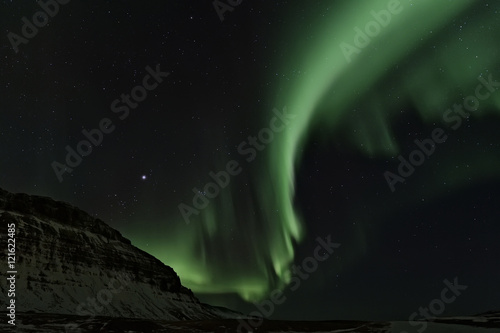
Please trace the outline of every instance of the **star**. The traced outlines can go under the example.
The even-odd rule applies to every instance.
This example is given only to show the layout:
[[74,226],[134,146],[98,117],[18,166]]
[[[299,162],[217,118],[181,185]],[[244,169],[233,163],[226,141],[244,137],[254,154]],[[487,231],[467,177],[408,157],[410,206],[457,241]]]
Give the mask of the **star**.
[[142,175],[141,179],[144,180],[148,179],[147,178],[147,176],[146,175]]

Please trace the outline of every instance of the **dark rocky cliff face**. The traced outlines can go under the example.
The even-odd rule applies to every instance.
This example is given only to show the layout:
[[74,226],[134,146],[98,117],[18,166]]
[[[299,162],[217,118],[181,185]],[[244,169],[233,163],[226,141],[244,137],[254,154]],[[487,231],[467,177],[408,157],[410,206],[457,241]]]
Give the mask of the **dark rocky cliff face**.
[[[175,271],[147,253],[135,247],[116,230],[81,210],[66,203],[55,201],[49,198],[24,194],[13,194],[0,189],[0,205],[1,247],[6,249],[7,245],[4,237],[7,233],[7,225],[15,222],[16,236],[16,306],[18,312],[33,311],[43,313],[53,313],[175,320],[190,319],[202,319],[222,317],[234,317],[235,313],[208,306],[200,303],[190,290],[184,287]],[[1,293],[5,296],[7,289],[5,278],[0,285]]]

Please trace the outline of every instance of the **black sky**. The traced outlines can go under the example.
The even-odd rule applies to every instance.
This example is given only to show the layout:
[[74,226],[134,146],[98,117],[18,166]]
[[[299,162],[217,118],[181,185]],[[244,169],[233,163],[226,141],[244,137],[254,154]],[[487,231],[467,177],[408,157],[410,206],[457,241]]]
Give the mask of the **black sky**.
[[[223,161],[237,155],[237,144],[262,127],[263,111],[273,110],[282,82],[290,79],[277,65],[290,59],[289,52],[302,42],[291,37],[289,28],[307,29],[309,21],[328,7],[326,0],[300,6],[289,1],[244,1],[220,21],[211,1],[73,1],[60,6],[60,12],[16,53],[7,37],[8,31],[20,34],[23,16],[31,17],[40,8],[35,1],[1,1],[0,124],[0,186],[6,190],[47,196],[73,204],[102,219],[145,250],[146,237],[156,237],[160,243],[164,236],[154,230],[176,230],[168,217],[178,215],[178,203],[191,199],[193,186],[206,183],[208,171],[217,169]],[[296,173],[296,209],[303,216],[306,234],[302,243],[296,245],[295,263],[311,255],[316,245],[315,237],[329,235],[342,245],[338,252],[305,281],[297,291],[285,293],[288,301],[276,308],[272,318],[302,319],[404,319],[440,295],[444,279],[455,279],[469,287],[458,300],[446,306],[445,314],[468,314],[500,308],[499,297],[500,176],[497,171],[484,176],[480,167],[489,162],[489,169],[498,170],[500,135],[498,131],[498,115],[469,119],[460,131],[451,133],[448,141],[437,147],[434,156],[392,194],[382,175],[387,170],[397,169],[396,157],[369,157],[354,149],[342,129],[319,130],[307,138]],[[83,139],[82,130],[96,128],[102,118],[112,119],[115,130],[104,136],[102,144],[59,182],[52,167],[54,161],[64,163],[67,145],[74,147]],[[111,109],[112,102],[142,82],[147,66],[171,73],[122,121]],[[437,125],[421,121],[413,104],[408,103],[403,114],[393,124],[393,137],[399,144],[403,155],[416,149],[412,140],[426,138]],[[230,306],[245,312],[254,311],[255,307],[233,294],[202,294],[196,294],[204,301]],[[253,177],[265,163],[261,161],[244,170],[237,183],[244,188],[232,193],[234,200],[244,201],[248,188],[254,191]],[[463,180],[460,186],[447,186],[442,174],[455,175]],[[234,237],[247,233],[243,222]]]

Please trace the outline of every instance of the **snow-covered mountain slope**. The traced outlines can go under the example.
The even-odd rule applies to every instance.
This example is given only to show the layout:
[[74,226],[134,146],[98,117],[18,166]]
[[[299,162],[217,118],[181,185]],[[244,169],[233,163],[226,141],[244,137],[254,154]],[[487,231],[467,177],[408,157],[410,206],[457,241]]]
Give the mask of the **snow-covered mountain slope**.
[[[7,250],[8,225],[15,225],[16,315],[16,327],[7,323],[5,303],[0,311],[0,332],[193,332],[236,332],[240,333],[257,332],[296,332],[413,333],[423,326],[422,322],[416,327],[408,322],[368,322],[346,321],[310,322],[264,320],[258,327],[252,328],[241,314],[229,310],[200,303],[190,290],[184,287],[174,270],[145,252],[135,247],[117,231],[77,208],[65,203],[57,202],[49,198],[9,193],[0,189],[0,247]],[[426,323],[425,333],[465,332],[469,333],[500,333],[500,312],[490,312],[467,317],[438,318]],[[0,280],[0,293],[4,300],[9,288],[5,278]]]
[[[189,289],[182,286],[180,279],[171,267],[167,266],[149,254],[135,247],[116,230],[79,209],[65,203],[55,201],[49,198],[22,194],[13,194],[0,189],[0,224],[1,230],[0,247],[7,250],[8,225],[15,224],[16,254],[16,293],[15,304],[17,313],[30,311],[42,313],[75,314],[85,316],[101,316],[171,320],[222,318],[235,318],[238,314],[231,311],[202,304]],[[7,295],[7,284],[5,278],[0,282],[0,294]]]

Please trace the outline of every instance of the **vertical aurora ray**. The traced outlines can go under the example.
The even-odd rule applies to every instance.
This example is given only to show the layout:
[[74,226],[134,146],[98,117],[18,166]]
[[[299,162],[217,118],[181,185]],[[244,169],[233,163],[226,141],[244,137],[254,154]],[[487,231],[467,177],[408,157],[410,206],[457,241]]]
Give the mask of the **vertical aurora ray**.
[[[452,21],[476,4],[472,1],[439,2],[435,1],[401,1],[402,9],[401,14],[393,15],[388,27],[382,27],[380,32],[361,53],[348,62],[339,45],[342,41],[353,45],[354,27],[362,28],[373,19],[370,12],[387,9],[388,0],[348,4],[330,9],[331,15],[317,24],[316,31],[306,31],[297,39],[297,50],[290,52],[291,58],[281,72],[287,73],[298,68],[304,73],[300,78],[291,82],[290,86],[282,89],[285,93],[277,99],[283,101],[296,118],[285,133],[271,148],[268,158],[271,182],[278,195],[273,201],[272,195],[263,196],[262,204],[271,202],[283,211],[281,223],[284,227],[283,233],[298,241],[301,234],[301,224],[293,209],[294,185],[294,171],[301,158],[301,152],[310,133],[324,126],[334,132],[342,126],[353,126],[360,130],[348,137],[358,150],[369,155],[395,155],[398,151],[398,145],[392,137],[390,122],[404,104],[413,103],[424,121],[435,121],[440,119],[444,111],[455,101],[460,102],[464,97],[473,93],[479,75],[488,76],[498,63],[498,59],[495,55],[498,51],[492,31],[478,38],[478,32],[475,27],[495,25],[493,16],[471,18],[461,37],[449,32]],[[352,125],[346,114],[357,109],[363,110]],[[433,42],[443,46],[429,55],[428,47]],[[498,105],[499,95],[491,97],[484,105]],[[263,179],[261,186],[262,193],[274,193],[267,190],[268,179]],[[309,36],[315,37],[310,45],[303,41],[310,40]],[[388,89],[393,89],[392,94],[395,98],[388,97]]]
[[[301,152],[311,133],[326,127],[332,135],[324,139],[332,140],[336,131],[344,133],[343,126],[350,129],[346,139],[351,141],[355,149],[370,156],[382,155],[395,156],[400,151],[391,130],[391,120],[397,117],[403,105],[413,104],[424,122],[440,121],[445,110],[451,107],[454,102],[461,103],[465,96],[473,94],[480,75],[486,79],[491,73],[498,73],[498,47],[493,32],[487,28],[480,32],[476,27],[495,26],[494,14],[467,18],[467,25],[459,36],[453,31],[452,22],[474,6],[482,6],[470,1],[438,2],[434,1],[402,1],[403,11],[391,20],[361,53],[348,62],[339,46],[340,42],[347,42],[353,45],[354,27],[363,27],[374,18],[369,16],[370,11],[385,9],[388,1],[372,1],[368,4],[354,3],[339,9],[344,15],[326,18],[333,23],[320,22],[316,33],[308,31],[298,40],[307,40],[309,34],[314,35],[317,42],[307,48],[301,42],[296,52],[291,52],[295,58],[303,58],[302,65],[297,61],[289,62],[283,72],[298,68],[304,73],[300,80],[294,81],[280,98],[297,117],[286,137],[273,147],[269,155],[269,165],[276,188],[280,189],[280,196],[288,201],[281,206],[293,215],[290,203],[294,195],[294,171],[301,160]],[[500,98],[498,93],[482,103],[482,117],[487,111],[498,110]],[[492,175],[490,163],[478,164],[488,175]],[[489,161],[497,161],[498,157],[490,156]],[[460,187],[460,181],[456,179],[454,183]],[[287,221],[296,222],[293,217]],[[353,117],[355,111],[358,115]]]
[[[374,19],[369,12],[387,9],[388,0],[344,2],[323,11],[324,17],[311,16],[310,21],[288,36],[295,46],[288,50],[286,59],[274,60],[283,67],[278,71],[293,79],[273,88],[269,95],[277,97],[274,105],[287,107],[288,111],[295,116],[284,132],[280,133],[263,153],[264,162],[257,165],[250,173],[235,180],[209,206],[200,213],[199,222],[186,226],[176,214],[176,227],[158,231],[167,236],[147,250],[173,267],[180,275],[184,284],[198,293],[237,293],[247,301],[266,297],[269,291],[288,282],[287,270],[294,259],[294,245],[305,236],[307,221],[303,221],[294,208],[295,182],[294,170],[301,161],[301,153],[309,137],[319,129],[327,129],[326,141],[335,138],[348,140],[356,150],[369,156],[394,156],[400,151],[391,129],[391,122],[397,118],[403,105],[413,105],[424,122],[439,122],[444,111],[454,103],[473,93],[479,75],[486,77],[495,72],[499,47],[492,30],[483,27],[495,24],[493,14],[479,10],[480,15],[467,16],[467,22],[457,35],[457,26],[471,8],[483,6],[471,0],[439,1],[431,0],[401,1],[402,11],[391,20],[361,53],[348,62],[339,45],[342,41],[352,45],[356,26],[361,28]],[[500,105],[500,93],[481,103],[496,111]],[[268,123],[270,110],[263,110],[263,125]],[[252,184],[252,190],[240,192],[245,182]],[[236,240],[232,230],[241,230]],[[215,171],[224,169],[222,163]]]

